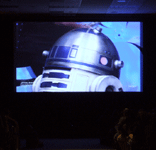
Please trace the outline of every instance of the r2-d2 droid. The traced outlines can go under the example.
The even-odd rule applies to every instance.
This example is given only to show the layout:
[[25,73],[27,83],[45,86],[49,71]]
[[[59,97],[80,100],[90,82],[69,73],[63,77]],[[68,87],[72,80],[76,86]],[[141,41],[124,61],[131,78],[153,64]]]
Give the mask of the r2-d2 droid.
[[57,40],[50,51],[44,51],[43,54],[48,56],[47,57],[45,64],[42,75],[39,75],[35,80],[32,87],[33,92],[122,92],[123,88],[121,83],[119,79],[120,73],[120,68],[123,67],[123,61],[120,60],[118,53],[114,45],[110,39],[105,35],[101,33],[102,29],[99,26],[95,28],[84,28],[74,29],[65,34]]

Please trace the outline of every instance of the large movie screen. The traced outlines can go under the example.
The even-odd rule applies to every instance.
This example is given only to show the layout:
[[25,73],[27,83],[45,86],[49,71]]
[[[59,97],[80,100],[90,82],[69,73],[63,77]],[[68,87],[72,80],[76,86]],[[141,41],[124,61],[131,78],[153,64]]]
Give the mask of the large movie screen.
[[15,41],[14,39],[15,47],[14,56],[15,78],[15,88],[16,92],[143,92],[143,83],[142,79],[143,75],[143,58],[142,53],[143,49],[142,42],[142,22],[119,22],[15,22],[14,25],[15,32],[14,33]]

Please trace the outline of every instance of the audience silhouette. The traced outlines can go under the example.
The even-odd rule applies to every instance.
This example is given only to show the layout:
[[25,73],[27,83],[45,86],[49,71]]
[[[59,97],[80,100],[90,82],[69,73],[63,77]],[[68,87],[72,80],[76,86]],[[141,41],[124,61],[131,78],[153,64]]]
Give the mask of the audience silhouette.
[[154,108],[153,110],[148,112],[143,109],[138,110],[138,112],[136,113],[127,108],[126,107],[123,111],[123,115],[120,117],[119,121],[115,127],[116,131],[116,133],[114,136],[114,144],[116,149],[121,150],[150,150],[154,149],[155,140],[154,139],[156,123],[156,112]]
[[37,133],[30,124],[26,127],[26,133],[25,137],[26,141],[26,147],[29,148],[36,148],[43,147],[43,143],[39,141],[39,139]]
[[[148,111],[143,109],[137,110],[132,110],[128,108],[125,108],[122,112],[117,124],[115,125],[114,129],[109,129],[113,140],[113,133],[115,133],[114,138],[112,145],[118,150],[153,150],[155,147],[155,137],[154,139],[156,132],[156,108],[149,110]],[[0,150],[20,150],[20,134],[19,125],[17,121],[10,116],[10,110],[6,108],[0,111]],[[43,143],[41,142],[40,141],[36,131],[33,129],[32,125],[28,124],[27,125],[25,129],[25,130],[26,148],[39,148],[43,147]]]
[[0,146],[1,150],[19,150],[19,127],[18,122],[14,119],[10,117],[10,113],[9,109],[6,108],[2,110],[0,116],[0,140],[1,138],[0,142]]

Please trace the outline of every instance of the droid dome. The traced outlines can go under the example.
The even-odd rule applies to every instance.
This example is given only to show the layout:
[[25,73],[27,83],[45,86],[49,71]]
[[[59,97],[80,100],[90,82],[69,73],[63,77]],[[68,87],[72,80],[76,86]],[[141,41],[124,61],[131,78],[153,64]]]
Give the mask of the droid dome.
[[38,76],[33,83],[32,90],[35,92],[64,92],[68,91],[77,92],[111,92],[122,92],[123,90],[122,85],[119,79],[120,72],[120,68],[123,67],[123,62],[119,60],[119,56],[117,51],[114,45],[110,39],[105,35],[101,33],[102,29],[98,27],[94,28],[93,27],[89,28],[81,28],[72,30],[65,34],[57,40],[49,52],[45,51],[41,54],[47,56],[46,62],[43,71],[42,75]]
[[45,63],[45,69],[51,67],[55,67],[60,66],[64,67],[75,68],[88,71],[99,75],[112,75],[118,78],[119,78],[120,74],[120,68],[121,68],[123,64],[120,60],[117,50],[111,40],[105,35],[100,31],[103,29],[99,28],[94,29],[92,28],[81,28],[77,29],[74,29],[65,34],[57,40],[51,49]]

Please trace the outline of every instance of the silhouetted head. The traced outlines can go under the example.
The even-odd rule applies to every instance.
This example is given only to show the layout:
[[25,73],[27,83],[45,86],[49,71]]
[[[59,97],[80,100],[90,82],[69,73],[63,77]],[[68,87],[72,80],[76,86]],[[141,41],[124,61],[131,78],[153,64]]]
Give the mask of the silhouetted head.
[[131,111],[127,108],[126,107],[123,111],[123,115],[126,116],[128,116],[130,112]]
[[138,118],[139,116],[142,120],[146,115],[146,111],[144,109],[140,109],[138,112]]

